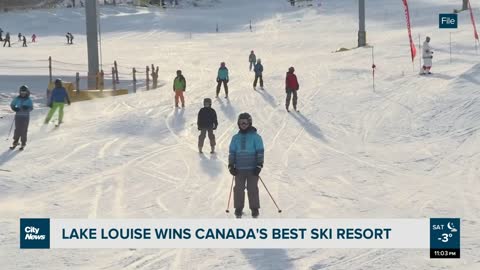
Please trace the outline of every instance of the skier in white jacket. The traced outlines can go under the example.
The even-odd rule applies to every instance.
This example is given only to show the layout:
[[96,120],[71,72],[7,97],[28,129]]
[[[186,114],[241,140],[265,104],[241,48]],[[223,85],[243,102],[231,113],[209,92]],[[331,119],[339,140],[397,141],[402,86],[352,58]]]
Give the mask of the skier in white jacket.
[[429,44],[430,40],[430,37],[427,36],[426,39],[423,44],[422,54],[423,62],[424,62],[423,67],[423,71],[422,69],[420,73],[421,75],[426,74],[431,74],[430,70],[432,65],[433,52]]

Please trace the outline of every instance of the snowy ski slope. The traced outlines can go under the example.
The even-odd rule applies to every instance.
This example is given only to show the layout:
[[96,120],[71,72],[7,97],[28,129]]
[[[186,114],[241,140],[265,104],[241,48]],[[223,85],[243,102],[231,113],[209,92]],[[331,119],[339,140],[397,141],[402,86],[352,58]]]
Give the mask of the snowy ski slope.
[[[396,0],[367,0],[367,39],[375,49],[376,87],[372,90],[371,47],[332,54],[339,47],[355,47],[358,23],[355,0],[321,1],[321,6],[299,9],[282,0],[222,0],[212,8],[184,8],[163,11],[155,8],[101,7],[101,16],[103,64],[107,67],[116,59],[121,66],[122,80],[130,80],[130,67],[142,68],[153,63],[160,66],[159,79],[167,85],[154,91],[140,90],[137,94],[76,103],[66,108],[64,125],[57,129],[42,124],[48,109],[42,104],[48,71],[44,62],[50,55],[85,72],[87,63],[84,12],[80,8],[1,13],[0,27],[11,32],[13,42],[17,33],[38,34],[38,43],[23,49],[18,43],[11,48],[0,47],[0,128],[4,150],[0,150],[0,269],[480,269],[480,164],[480,63],[475,50],[469,13],[459,13],[459,29],[452,31],[452,62],[449,56],[449,30],[438,30],[438,15],[460,7],[460,0],[409,0],[415,42],[429,34],[434,52],[432,76],[418,76],[418,58],[411,65],[403,4]],[[181,249],[19,250],[18,219],[24,217],[79,218],[226,218],[225,209],[231,178],[226,167],[229,140],[237,132],[236,117],[245,111],[250,113],[266,145],[265,166],[261,176],[284,212],[279,214],[264,189],[260,188],[261,218],[405,218],[460,217],[462,221],[462,258],[458,260],[429,260],[428,250],[356,249],[200,250]],[[221,61],[225,61],[230,71],[230,99],[218,98],[213,103],[219,118],[216,155],[197,153],[196,117],[205,97],[214,98],[216,72]],[[28,145],[24,152],[6,150],[13,139],[5,140],[12,120],[7,105],[23,82],[31,87],[36,104],[31,116]],[[285,108],[284,76],[289,66],[294,66],[300,83],[298,113],[286,113]],[[171,84],[177,69],[181,69],[187,80],[186,109],[174,110]],[[265,91],[252,91],[253,73],[248,71],[248,53],[253,49],[264,65]],[[75,44],[67,47],[64,36],[67,31],[75,34]],[[72,77],[75,72],[54,70],[54,77]],[[480,2],[472,1],[478,18]],[[247,28],[250,19],[254,25],[253,33]],[[217,22],[221,33],[214,33]]]

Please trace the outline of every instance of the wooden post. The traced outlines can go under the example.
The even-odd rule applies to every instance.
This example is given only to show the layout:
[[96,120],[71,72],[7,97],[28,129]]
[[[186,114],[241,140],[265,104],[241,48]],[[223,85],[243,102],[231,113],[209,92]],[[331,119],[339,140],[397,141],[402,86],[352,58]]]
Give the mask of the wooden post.
[[152,84],[153,84],[152,88],[155,89],[157,88],[158,84],[158,74],[159,69],[158,65],[156,69],[155,70],[153,65],[152,64]]
[[137,86],[136,85],[137,80],[136,79],[136,71],[135,66],[132,70],[133,78],[133,92],[136,93]]
[[115,70],[116,82],[119,83],[119,82],[118,67],[117,62],[115,59],[114,64]]
[[52,59],[50,55],[49,58],[49,82],[52,82]]
[[150,82],[149,73],[149,66],[146,66],[146,89],[149,90],[149,80]]
[[115,72],[114,67],[112,67],[112,82],[113,86],[112,86],[114,91],[116,91],[116,87]]
[[79,93],[80,89],[80,76],[78,71],[76,74],[76,92]]

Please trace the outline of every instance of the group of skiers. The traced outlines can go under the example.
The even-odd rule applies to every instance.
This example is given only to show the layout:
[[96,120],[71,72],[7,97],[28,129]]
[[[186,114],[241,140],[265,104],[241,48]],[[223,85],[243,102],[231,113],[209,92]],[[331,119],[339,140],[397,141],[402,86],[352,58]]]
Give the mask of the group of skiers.
[[[234,198],[235,215],[238,219],[242,216],[243,212],[245,197],[245,187],[247,190],[252,217],[258,217],[260,207],[258,185],[259,175],[263,167],[264,157],[264,148],[262,138],[257,132],[256,128],[252,126],[252,117],[247,113],[243,113],[238,116],[237,124],[240,131],[232,137],[229,149],[228,168],[235,181]],[[21,143],[20,151],[25,148],[27,141],[27,135],[30,117],[30,113],[33,109],[33,103],[30,97],[30,91],[26,85],[22,85],[19,89],[19,95],[13,99],[10,105],[11,109],[15,112],[15,127],[12,146],[9,148],[13,150]],[[218,126],[218,122],[216,112],[212,107],[212,100],[206,97],[203,102],[204,107],[199,110],[197,121],[197,127],[200,132],[198,139],[198,149],[201,154],[207,133],[210,143],[211,149],[210,153],[214,154],[216,142],[214,132]],[[63,109],[66,102],[70,106],[70,99],[68,93],[62,84],[61,79],[55,79],[55,87],[51,92],[48,102],[50,109],[43,123],[48,124],[57,109],[59,117],[57,126],[63,122]],[[182,93],[187,85],[179,69],[178,69],[174,84],[174,88],[176,95],[176,101],[178,105],[178,96],[181,100],[182,95],[177,93]],[[183,99],[181,104],[184,105]]]
[[[12,150],[18,146],[20,140],[21,144],[20,150],[23,150],[27,142],[27,137],[30,115],[30,113],[33,109],[33,103],[30,97],[30,92],[28,86],[22,85],[19,89],[19,95],[12,100],[10,107],[15,113],[14,121],[15,123],[15,127],[12,146],[9,148]],[[59,110],[59,118],[56,126],[60,125],[63,120],[63,109],[65,103],[71,104],[68,93],[64,87],[63,87],[61,79],[55,79],[55,87],[51,92],[48,102],[50,109],[44,122],[47,125],[57,109]]]
[[[239,129],[238,133],[233,136],[230,143],[229,149],[228,168],[235,181],[234,194],[234,205],[235,211],[234,213],[237,218],[242,218],[245,201],[245,189],[246,187],[249,200],[249,206],[253,218],[259,217],[259,207],[260,209],[258,182],[260,173],[263,167],[264,159],[264,149],[262,137],[258,134],[256,129],[252,124],[252,118],[250,114],[246,113],[242,113],[238,116],[237,125]],[[199,153],[203,153],[202,150],[207,133],[210,143],[211,149],[210,153],[214,154],[216,142],[214,132],[218,126],[218,122],[216,112],[212,107],[212,100],[206,97],[203,102],[204,107],[199,110],[197,121],[197,127],[200,132],[198,139],[198,145]]]
[[[7,31],[4,38],[3,35],[3,31],[0,27],[0,41],[3,41],[3,47],[6,47],[7,43],[9,48],[10,46],[11,48],[11,42],[10,33],[8,32]],[[18,41],[21,42],[22,42],[22,47],[27,47],[27,40],[24,34],[23,36],[22,33],[18,33]],[[32,36],[32,42],[35,43],[36,41],[36,36],[34,33]]]
[[[263,167],[264,159],[264,148],[262,138],[252,124],[252,116],[246,112],[238,115],[237,124],[239,131],[232,137],[229,148],[228,168],[235,182],[234,193],[234,199],[235,217],[240,218],[243,214],[246,187],[249,200],[249,206],[253,218],[258,217],[260,208],[258,182],[260,173]],[[33,108],[33,104],[28,87],[23,84],[19,90],[19,95],[13,99],[10,105],[12,110],[16,112],[15,117],[15,127],[13,143],[10,149],[15,149],[21,143],[20,150],[23,150],[27,142],[27,136],[29,121],[29,115]],[[214,132],[218,126],[217,113],[212,107],[212,99],[206,97],[203,102],[203,108],[199,109],[197,120],[197,127],[200,132],[198,139],[198,147],[199,153],[203,153],[204,141],[208,135],[210,146],[210,153],[215,153],[216,140]],[[55,79],[55,86],[48,99],[48,105],[50,109],[43,123],[48,124],[54,114],[58,110],[58,121],[57,126],[63,122],[64,108],[65,103],[70,104],[70,98],[60,79]],[[294,73],[294,68],[290,67],[286,75],[285,88],[287,96],[286,101],[286,108],[288,112],[290,101],[293,95],[293,108],[297,110],[297,92],[299,88],[298,81]],[[177,70],[173,83],[173,90],[175,94],[175,107],[185,107],[184,93],[186,89],[186,80],[181,70]],[[228,89],[229,73],[224,61],[218,69],[217,78],[216,98],[219,94],[223,83],[226,98],[228,98]],[[249,57],[250,69],[254,68],[255,76],[253,84],[254,90],[259,79],[260,85],[263,91],[262,65],[261,59],[257,59],[252,50]],[[73,38],[69,38],[70,43]]]
[[[299,86],[298,79],[294,73],[295,71],[294,67],[290,67],[287,72],[285,82],[286,100],[285,104],[287,112],[290,112],[289,107],[291,101],[295,111],[297,111],[297,102],[298,98],[297,93]],[[177,70],[177,75],[174,79],[173,84],[173,90],[175,94],[174,99],[175,107],[179,108],[179,100],[181,103],[181,108],[185,107],[185,100],[184,93],[186,89],[186,80],[181,70]],[[261,90],[264,90],[263,71],[264,69],[260,58],[257,59],[253,49],[249,56],[249,67],[250,71],[254,70],[255,75],[253,83],[253,89],[256,90],[257,83],[259,82]],[[226,66],[225,62],[221,62],[217,74],[216,83],[217,81],[216,92],[216,98],[218,98],[221,90],[222,84],[225,92],[225,98],[228,98],[228,93],[229,71]],[[293,101],[291,100],[293,95]]]
[[249,61],[250,65],[249,67],[251,72],[253,66],[255,74],[255,78],[253,84],[253,89],[256,90],[257,80],[258,82],[259,79],[260,83],[261,90],[264,90],[263,85],[263,75],[262,77],[263,71],[263,65],[261,64],[261,60],[260,58],[257,60],[253,50],[252,50],[249,56]]

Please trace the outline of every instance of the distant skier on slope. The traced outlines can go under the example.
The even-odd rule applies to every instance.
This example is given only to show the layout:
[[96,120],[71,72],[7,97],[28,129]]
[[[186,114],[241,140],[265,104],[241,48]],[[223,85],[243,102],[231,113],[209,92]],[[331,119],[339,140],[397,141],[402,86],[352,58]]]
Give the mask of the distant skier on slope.
[[423,44],[422,53],[423,62],[424,62],[422,69],[420,73],[422,75],[427,74],[431,74],[430,70],[432,66],[433,51],[429,44],[430,40],[430,37],[427,36],[426,39]]
[[263,86],[263,76],[262,78],[263,70],[263,66],[261,63],[261,59],[259,58],[254,68],[255,76],[254,82],[253,83],[253,87],[255,91],[258,79],[260,80],[260,86],[262,90],[264,89]]
[[59,112],[59,117],[57,126],[61,124],[62,124],[63,120],[64,112],[63,112],[65,101],[70,105],[71,104],[70,99],[68,93],[62,84],[62,80],[60,79],[56,79],[55,82],[55,88],[52,90],[48,104],[48,106],[52,109],[50,109],[46,118],[44,122],[46,125],[50,121],[53,115],[58,108]]
[[257,133],[257,129],[252,126],[252,117],[247,113],[240,113],[237,123],[239,128],[239,132],[233,136],[229,148],[229,163],[228,167],[231,174],[235,177],[234,200],[235,215],[238,219],[242,217],[245,198],[245,186],[247,189],[249,204],[251,211],[252,217],[257,218],[259,215],[259,207],[260,209],[258,182],[260,173],[263,167],[264,161],[264,147],[262,137]]
[[8,41],[8,47],[11,47],[10,38],[10,34],[11,33],[7,32],[4,40],[4,44],[3,47],[5,47]]
[[25,36],[24,35],[22,39],[23,41],[22,47],[27,47],[27,41]]
[[178,69],[176,73],[177,75],[174,80],[173,86],[173,90],[175,93],[175,107],[178,108],[179,106],[179,100],[180,100],[182,104],[182,108],[186,107],[185,106],[184,93],[186,89],[186,80],[184,76],[182,75],[182,71]]
[[294,73],[295,70],[294,67],[290,67],[287,73],[286,74],[286,79],[285,88],[287,96],[286,97],[286,110],[290,113],[289,109],[290,101],[293,94],[293,107],[296,112],[297,110],[297,92],[299,88],[299,84],[296,76]]
[[10,105],[11,109],[16,112],[15,117],[15,128],[13,140],[13,144],[10,148],[12,151],[18,144],[20,138],[21,140],[21,146],[20,150],[23,150],[26,145],[27,139],[27,135],[29,123],[30,113],[33,109],[33,103],[29,96],[30,96],[30,92],[27,86],[24,85],[19,88],[19,95],[13,99]]
[[216,111],[212,107],[211,109],[212,101],[210,98],[205,98],[203,102],[204,106],[205,107],[201,108],[198,114],[197,123],[198,130],[201,131],[199,138],[198,144],[199,152],[202,153],[202,150],[207,132],[210,143],[211,149],[210,153],[214,153],[215,149],[216,142],[215,140],[215,136],[213,132],[218,126]]
[[223,83],[224,88],[225,92],[225,98],[228,98],[228,88],[229,76],[229,72],[225,64],[225,62],[221,62],[220,68],[218,69],[217,80],[216,78],[217,83],[216,92],[216,97],[218,97],[222,83]]
[[249,64],[250,64],[249,66],[250,72],[255,65],[256,61],[256,55],[255,55],[253,50],[252,50],[249,56]]

